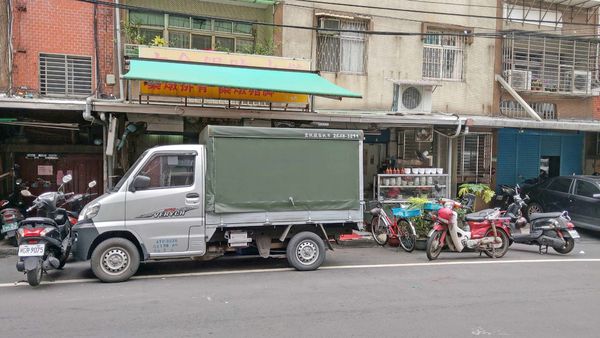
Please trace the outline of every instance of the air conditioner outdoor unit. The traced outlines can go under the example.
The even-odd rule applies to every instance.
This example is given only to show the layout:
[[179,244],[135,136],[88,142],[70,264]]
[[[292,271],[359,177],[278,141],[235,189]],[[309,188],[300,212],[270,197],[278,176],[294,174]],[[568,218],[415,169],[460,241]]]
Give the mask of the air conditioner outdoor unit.
[[507,70],[503,73],[505,78],[510,85],[512,87],[516,90],[531,90],[531,84],[532,74],[530,71],[518,70]]
[[409,113],[431,113],[432,107],[432,85],[402,84],[394,84],[394,103],[393,110],[398,112]]
[[587,71],[575,70],[573,72],[572,92],[576,94],[591,94],[591,72]]

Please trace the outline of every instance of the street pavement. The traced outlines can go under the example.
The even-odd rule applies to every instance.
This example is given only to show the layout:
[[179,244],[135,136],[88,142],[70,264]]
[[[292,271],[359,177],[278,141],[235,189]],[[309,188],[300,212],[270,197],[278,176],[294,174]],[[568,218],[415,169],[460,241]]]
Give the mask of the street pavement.
[[329,254],[323,268],[312,272],[291,271],[284,259],[222,259],[209,262],[180,261],[143,264],[135,278],[125,283],[103,284],[93,279],[88,263],[70,262],[63,271],[51,271],[41,286],[32,289],[25,283],[13,283],[25,278],[14,269],[15,256],[0,257],[0,337],[60,336],[81,337],[229,337],[233,336],[334,337],[434,337],[504,336],[523,337],[598,337],[596,317],[600,311],[600,234],[585,232],[570,255],[558,255],[550,249],[548,255],[538,255],[536,247],[514,244],[504,258],[495,260],[472,253],[459,254],[443,252],[437,262],[429,263],[423,251],[408,253],[390,247],[360,246],[339,246]]

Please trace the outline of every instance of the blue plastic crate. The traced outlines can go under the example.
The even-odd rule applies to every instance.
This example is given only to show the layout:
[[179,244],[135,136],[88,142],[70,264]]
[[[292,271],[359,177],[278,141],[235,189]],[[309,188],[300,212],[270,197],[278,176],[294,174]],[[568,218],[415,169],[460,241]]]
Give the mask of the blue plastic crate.
[[419,209],[412,209],[396,208],[392,208],[392,212],[394,216],[404,218],[416,217],[421,216],[421,210]]
[[430,211],[437,211],[443,207],[441,204],[437,203],[429,202],[430,203],[425,203],[423,206],[423,210]]

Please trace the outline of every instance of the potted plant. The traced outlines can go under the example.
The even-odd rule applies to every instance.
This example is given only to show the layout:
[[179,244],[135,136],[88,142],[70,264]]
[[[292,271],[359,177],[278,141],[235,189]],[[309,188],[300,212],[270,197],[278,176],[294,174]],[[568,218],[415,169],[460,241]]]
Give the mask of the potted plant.
[[459,198],[463,197],[466,194],[470,193],[475,195],[479,199],[476,201],[474,209],[479,209],[480,204],[484,203],[486,205],[490,203],[495,194],[495,193],[488,185],[479,183],[466,183],[459,186],[458,195]]
[[543,85],[542,81],[538,80],[539,79],[535,79],[531,81],[531,90],[538,90],[538,91],[543,89]]
[[425,249],[427,240],[427,236],[429,232],[432,227],[432,223],[430,219],[425,215],[423,208],[426,203],[430,203],[430,200],[424,197],[412,197],[408,199],[409,207],[411,209],[421,209],[421,216],[412,218],[411,221],[415,229],[417,237],[416,242],[416,249],[421,250]]

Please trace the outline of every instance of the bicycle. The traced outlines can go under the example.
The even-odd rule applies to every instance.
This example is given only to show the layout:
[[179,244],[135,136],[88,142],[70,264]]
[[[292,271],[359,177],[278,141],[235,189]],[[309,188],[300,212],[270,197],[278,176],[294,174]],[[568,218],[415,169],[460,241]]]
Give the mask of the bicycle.
[[392,208],[393,219],[390,218],[382,206],[381,202],[378,202],[376,207],[369,212],[374,216],[371,222],[371,232],[376,243],[382,246],[386,245],[390,239],[399,239],[400,246],[407,252],[411,252],[415,249],[416,237],[416,232],[414,227],[409,218],[420,216],[420,210],[418,209]]

